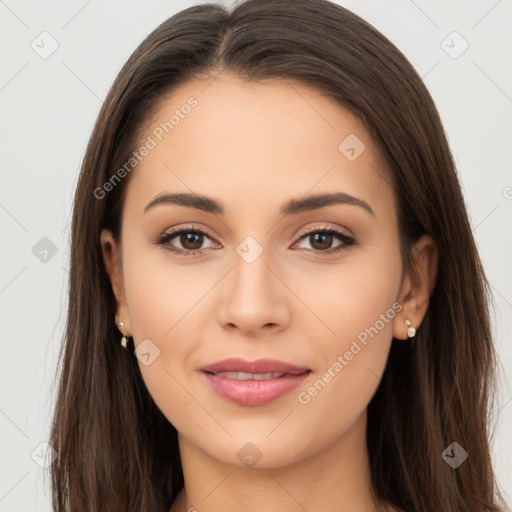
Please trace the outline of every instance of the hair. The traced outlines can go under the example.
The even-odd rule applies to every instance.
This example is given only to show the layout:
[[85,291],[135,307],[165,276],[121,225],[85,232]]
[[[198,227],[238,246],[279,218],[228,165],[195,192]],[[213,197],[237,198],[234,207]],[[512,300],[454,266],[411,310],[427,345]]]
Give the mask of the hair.
[[[314,88],[361,119],[391,172],[399,219],[400,247],[405,268],[410,264],[412,243],[425,233],[431,235],[440,249],[436,284],[430,298],[428,311],[413,343],[400,343],[394,338],[382,380],[368,407],[367,444],[369,452],[372,490],[376,497],[401,509],[420,512],[501,511],[505,505],[493,472],[490,450],[490,419],[495,396],[497,363],[490,322],[491,294],[473,236],[456,170],[437,109],[422,80],[403,54],[384,36],[359,16],[327,0],[246,0],[229,10],[220,5],[204,4],[188,8],[167,19],[140,44],[118,74],[101,109],[88,144],[79,175],[73,211],[67,321],[57,371],[60,376],[50,442],[59,455],[50,468],[54,511],[167,511],[184,484],[176,431],[149,395],[133,352],[133,339],[124,350],[115,324],[116,302],[102,256],[99,233],[106,227],[118,241],[127,176],[100,200],[95,194],[126,161],[140,142],[142,130],[166,94],[194,78],[212,78],[225,70],[247,81],[291,80]],[[454,471],[440,455],[454,440],[469,452],[469,458]]]

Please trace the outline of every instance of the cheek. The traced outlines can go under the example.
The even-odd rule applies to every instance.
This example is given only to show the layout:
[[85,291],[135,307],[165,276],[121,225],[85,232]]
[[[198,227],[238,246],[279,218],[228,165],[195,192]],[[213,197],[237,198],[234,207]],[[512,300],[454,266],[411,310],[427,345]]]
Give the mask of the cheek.
[[323,323],[317,331],[322,333],[316,346],[323,347],[319,351],[332,357],[333,353],[346,350],[352,340],[358,337],[363,343],[368,330],[376,325],[381,339],[392,338],[392,321],[400,307],[395,302],[400,288],[402,267],[400,252],[391,239],[387,242],[384,238],[381,243],[361,248],[355,251],[339,264],[323,266],[319,265],[303,270],[303,274],[294,278],[294,286],[299,296],[306,297],[305,301],[312,311]]
[[123,267],[126,298],[135,342],[147,338],[155,338],[162,346],[159,348],[164,349],[184,325],[191,326],[189,314],[193,317],[194,308],[215,282],[215,277],[211,271],[205,275],[196,265],[185,264],[181,266],[173,263],[177,260],[167,254],[165,249],[156,247],[140,235],[133,235],[127,232]]
[[325,287],[315,290],[316,306],[335,335],[317,337],[316,351],[322,354],[323,366],[309,382],[299,390],[297,400],[303,410],[311,431],[321,428],[326,439],[333,439],[351,426],[364,411],[379,385],[387,360],[393,334],[393,323],[402,306],[396,300],[400,285],[402,265],[399,252],[390,245],[387,251],[368,251],[366,256],[359,255],[356,263],[339,268],[337,272],[333,272],[329,281],[330,293]]
[[147,389],[160,410],[178,430],[204,429],[212,424],[204,420],[204,413],[196,400],[203,401],[199,391],[191,385],[195,368],[193,363],[202,349],[197,344],[204,340],[204,320],[207,307],[211,315],[211,292],[224,272],[204,266],[204,270],[199,269],[200,265],[189,264],[181,266],[173,264],[163,250],[158,250],[141,240],[130,239],[130,234],[126,234],[123,266],[125,290],[135,348],[140,355],[138,362]]

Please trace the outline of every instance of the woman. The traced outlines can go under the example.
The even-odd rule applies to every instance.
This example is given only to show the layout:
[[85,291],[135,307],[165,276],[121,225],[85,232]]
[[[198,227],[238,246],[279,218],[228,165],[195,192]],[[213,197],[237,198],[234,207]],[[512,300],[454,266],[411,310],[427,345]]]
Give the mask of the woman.
[[452,157],[434,104],[417,73],[394,45],[361,18],[326,0],[246,0],[230,12],[217,5],[198,5],[176,14],[151,33],[125,64],[106,98],[89,143],[77,187],[73,217],[68,321],[60,386],[51,439],[60,456],[51,467],[54,510],[221,511],[236,510],[464,511],[505,510],[491,466],[488,418],[495,364],[488,309],[488,286],[471,231]]

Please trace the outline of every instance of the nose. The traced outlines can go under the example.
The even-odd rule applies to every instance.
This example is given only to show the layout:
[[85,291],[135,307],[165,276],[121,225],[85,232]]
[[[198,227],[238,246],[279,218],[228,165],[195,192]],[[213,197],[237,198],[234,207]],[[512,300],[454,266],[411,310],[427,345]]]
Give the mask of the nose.
[[224,328],[231,331],[238,331],[242,335],[248,337],[257,337],[270,332],[276,332],[286,329],[290,321],[290,306],[291,294],[278,276],[276,270],[269,267],[270,262],[265,249],[260,256],[250,264],[237,254],[234,255],[234,267],[227,277],[226,282],[222,289],[217,308],[217,317],[220,325]]

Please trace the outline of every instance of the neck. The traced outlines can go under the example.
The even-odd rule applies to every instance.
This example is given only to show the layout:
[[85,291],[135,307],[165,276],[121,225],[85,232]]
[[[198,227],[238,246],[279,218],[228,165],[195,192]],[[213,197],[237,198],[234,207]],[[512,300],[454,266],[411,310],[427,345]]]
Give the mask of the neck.
[[241,467],[223,463],[202,451],[179,433],[179,444],[185,483],[185,487],[173,504],[170,512],[192,511],[209,512],[228,512],[234,510],[243,510],[247,512],[293,512],[303,510],[310,512],[330,511],[373,512],[388,510],[374,499],[371,492],[369,461],[366,445],[366,413],[363,413],[350,430],[322,450],[307,458],[298,460],[279,467],[266,467],[257,465],[251,468]]

